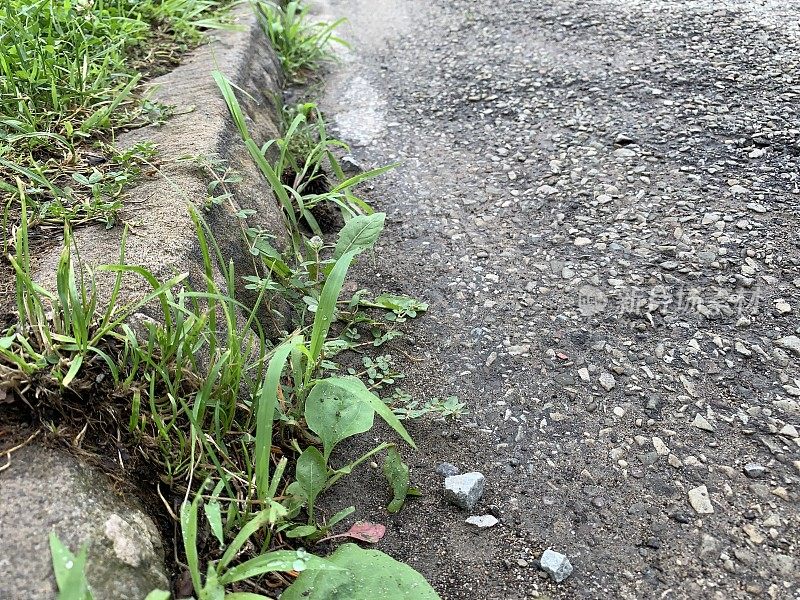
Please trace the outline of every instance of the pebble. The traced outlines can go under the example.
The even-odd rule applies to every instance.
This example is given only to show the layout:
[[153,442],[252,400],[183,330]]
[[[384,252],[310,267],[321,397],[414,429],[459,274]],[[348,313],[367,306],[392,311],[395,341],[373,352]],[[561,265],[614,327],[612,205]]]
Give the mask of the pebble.
[[479,528],[489,528],[495,526],[499,521],[496,517],[490,514],[475,516],[468,517],[465,522],[471,525],[473,525]]
[[485,478],[483,474],[479,472],[470,472],[465,474],[449,476],[444,480],[445,494],[446,499],[453,504],[465,510],[472,510],[480,499],[484,491],[485,483]]
[[556,583],[560,583],[572,574],[573,568],[568,558],[564,554],[548,549],[543,552],[540,561],[540,568],[547,573]]
[[714,511],[706,485],[702,485],[688,491],[688,496],[689,502],[693,509],[699,514],[713,514]]
[[752,479],[762,478],[768,473],[768,469],[764,466],[758,463],[751,462],[746,464],[743,469],[746,476]]
[[602,387],[607,391],[611,391],[616,385],[616,381],[613,375],[607,372],[603,372],[599,378],[599,382]]
[[779,315],[785,315],[791,313],[792,309],[790,304],[783,300],[775,301],[775,308]]
[[574,245],[578,247],[581,247],[589,245],[592,243],[590,239],[585,237],[577,237],[574,241]]
[[652,443],[657,454],[661,456],[670,455],[670,450],[663,441],[660,437],[652,437]]
[[715,428],[710,424],[706,418],[701,415],[702,414],[697,413],[692,423],[693,426],[702,430],[713,432],[715,431]]
[[460,473],[459,467],[447,462],[443,462],[436,466],[435,471],[437,474],[443,477],[450,477],[456,475]]
[[722,552],[722,543],[716,538],[711,535],[703,533],[701,537],[701,541],[699,549],[699,556],[701,560],[706,563],[714,563],[719,559]]
[[583,368],[578,369],[578,374],[580,378],[583,382],[588,382],[590,381],[590,377],[589,370],[585,367],[581,367]]
[[778,433],[781,435],[792,438],[796,438],[800,437],[797,430],[794,425],[789,424],[785,424]]
[[794,335],[790,335],[776,340],[774,344],[780,348],[790,351],[799,356],[800,356],[800,337]]

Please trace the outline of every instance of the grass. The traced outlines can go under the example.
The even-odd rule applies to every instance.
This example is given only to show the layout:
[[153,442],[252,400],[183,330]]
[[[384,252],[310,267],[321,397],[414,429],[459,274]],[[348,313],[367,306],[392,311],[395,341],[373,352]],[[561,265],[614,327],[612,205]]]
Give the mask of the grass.
[[260,22],[277,53],[285,73],[292,80],[302,82],[323,63],[335,58],[330,49],[332,43],[347,46],[346,42],[335,35],[335,30],[343,23],[344,19],[329,23],[310,21],[308,7],[295,0],[285,2],[258,0],[255,4]]
[[[183,272],[163,282],[126,259],[124,237],[117,264],[87,267],[72,240],[72,226],[93,216],[74,208],[79,188],[90,203],[113,203],[135,167],[153,149],[144,146],[114,157],[113,167],[85,169],[81,157],[120,127],[131,125],[147,100],[137,96],[139,74],[129,69],[131,57],[154,30],[166,32],[174,42],[194,43],[199,31],[215,24],[202,19],[220,3],[188,1],[24,3],[5,1],[8,32],[28,28],[17,42],[3,29],[2,141],[16,144],[0,152],[0,165],[11,177],[4,187],[17,200],[19,225],[5,245],[15,273],[18,322],[0,337],[0,376],[23,402],[32,389],[51,400],[58,396],[62,415],[82,415],[74,424],[81,439],[122,442],[181,502],[175,518],[181,532],[182,558],[198,600],[268,598],[264,585],[286,587],[286,597],[306,597],[322,580],[347,591],[351,600],[368,600],[385,591],[387,583],[413,591],[395,598],[438,598],[418,573],[380,553],[346,545],[326,560],[302,549],[341,536],[376,542],[383,533],[379,525],[367,524],[333,533],[356,508],[346,507],[328,518],[318,510],[319,497],[366,461],[384,455],[383,471],[393,498],[387,510],[398,512],[413,492],[399,448],[416,446],[400,420],[432,412],[456,415],[463,407],[454,399],[417,403],[398,393],[384,400],[377,396],[403,377],[390,355],[365,355],[402,335],[401,324],[425,312],[427,304],[406,296],[383,294],[370,299],[364,291],[340,299],[351,265],[376,245],[386,218],[357,195],[357,186],[388,171],[393,165],[346,177],[335,156],[347,145],[328,136],[322,116],[312,102],[287,110],[283,135],[260,146],[250,135],[232,86],[220,71],[213,73],[248,152],[281,205],[291,242],[287,248],[275,248],[266,233],[246,226],[247,211],[237,212],[258,270],[244,279],[256,300],[247,306],[234,295],[240,275],[217,244],[200,210],[191,210],[203,265],[203,285],[194,289]],[[281,7],[259,1],[256,7],[289,75],[297,78],[327,59],[335,25],[308,24],[306,9],[292,1]],[[43,289],[31,275],[30,227],[62,217],[64,242],[54,290]],[[63,597],[92,598],[84,572],[86,550],[75,555],[53,536],[50,541],[56,580]],[[334,450],[343,441],[371,430],[376,416],[389,425],[395,439],[382,442],[345,464]],[[277,297],[293,306],[293,326],[279,340],[267,339],[258,316]],[[214,177],[208,189],[212,203],[230,202],[238,176],[219,161],[192,157]],[[151,291],[130,305],[119,302],[123,277],[142,277]],[[342,224],[335,236],[323,231],[313,212],[322,205],[338,209]],[[116,275],[107,307],[99,306],[94,274],[103,271]],[[362,354],[363,370],[348,369],[336,360],[344,350]],[[88,411],[80,391],[97,390],[99,381],[106,382]],[[126,419],[92,421],[86,412],[103,410]],[[159,315],[158,320],[131,320],[140,310]],[[154,590],[147,600],[169,599],[169,592]]]
[[[18,199],[18,188],[13,181],[20,178],[30,206],[41,221],[58,224],[100,219],[110,223],[119,205],[117,198],[124,184],[136,175],[136,166],[149,156],[153,148],[139,147],[122,155],[112,147],[115,132],[125,127],[134,127],[162,117],[166,109],[149,102],[140,85],[144,76],[162,68],[164,60],[201,41],[202,31],[223,25],[219,15],[228,2],[205,0],[25,0],[0,0],[0,190]],[[155,53],[147,49],[151,43],[167,49]]]

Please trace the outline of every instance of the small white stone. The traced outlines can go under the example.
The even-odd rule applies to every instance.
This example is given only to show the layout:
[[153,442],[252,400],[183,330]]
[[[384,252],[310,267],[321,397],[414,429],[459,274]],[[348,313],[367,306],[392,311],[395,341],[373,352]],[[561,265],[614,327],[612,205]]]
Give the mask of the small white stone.
[[794,426],[790,424],[786,424],[778,433],[787,437],[796,438],[800,437],[797,430]]
[[782,315],[791,313],[792,309],[790,304],[784,300],[780,300],[775,303],[775,308],[778,314]]
[[543,571],[547,572],[556,583],[560,583],[572,574],[573,568],[568,558],[562,554],[548,549],[545,550],[540,559],[540,566]]
[[616,382],[615,378],[611,374],[607,372],[603,372],[599,378],[599,383],[605,390],[610,391],[616,386]]
[[713,514],[714,511],[706,485],[701,485],[688,491],[688,496],[689,502],[695,511],[699,514]]
[[652,437],[652,443],[658,455],[664,456],[670,454],[670,450],[663,441],[660,437]]
[[466,519],[466,523],[473,525],[479,528],[489,528],[495,526],[499,521],[497,518],[489,514],[478,516],[472,516]]
[[618,417],[623,417],[625,414],[625,409],[619,406],[615,406],[612,413]]
[[792,352],[799,356],[800,356],[800,337],[794,335],[790,335],[776,340],[774,343],[778,347]]
[[590,376],[588,368],[584,367],[583,367],[578,370],[578,374],[580,378],[583,382],[589,382],[590,380]]
[[692,424],[694,426],[705,431],[714,432],[715,428],[701,415],[697,413]]
[[590,239],[585,237],[577,237],[574,241],[574,245],[580,247],[589,245],[592,243]]

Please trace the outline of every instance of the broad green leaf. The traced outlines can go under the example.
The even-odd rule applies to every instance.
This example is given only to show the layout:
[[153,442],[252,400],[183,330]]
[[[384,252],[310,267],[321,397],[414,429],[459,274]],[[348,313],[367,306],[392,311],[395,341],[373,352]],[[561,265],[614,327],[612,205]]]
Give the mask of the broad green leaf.
[[350,219],[340,231],[337,243],[334,251],[333,258],[338,259],[346,253],[350,251],[362,251],[370,247],[375,243],[384,227],[385,217],[385,213],[376,213],[369,215],[358,215]]
[[334,446],[347,437],[368,431],[372,427],[374,420],[374,410],[369,403],[364,401],[363,393],[366,389],[361,381],[355,378],[329,378],[316,383],[306,401],[305,416],[308,427],[322,439],[324,447],[324,454],[323,458],[326,463]]
[[439,596],[421,575],[411,567],[395,560],[382,552],[372,549],[363,549],[352,543],[341,545],[328,559],[329,562],[346,570],[339,572],[320,572],[308,571],[301,573],[297,579],[281,596],[281,600],[374,600],[378,599],[405,600],[440,600]]
[[171,595],[170,592],[156,589],[150,592],[145,598],[145,600],[170,600]]
[[233,567],[218,579],[221,585],[228,585],[246,579],[259,576],[269,572],[306,571],[338,571],[344,568],[300,549],[295,551],[285,550],[270,552],[256,557]]
[[383,471],[393,491],[393,499],[388,505],[387,510],[391,513],[397,513],[402,507],[409,490],[409,469],[400,456],[395,447],[391,447],[388,451],[383,467]]
[[392,410],[376,395],[368,390],[365,385],[360,379],[353,377],[345,377],[343,378],[336,378],[340,381],[346,381],[350,391],[359,398],[370,405],[375,412],[403,438],[412,448],[416,449],[416,445],[410,435]]

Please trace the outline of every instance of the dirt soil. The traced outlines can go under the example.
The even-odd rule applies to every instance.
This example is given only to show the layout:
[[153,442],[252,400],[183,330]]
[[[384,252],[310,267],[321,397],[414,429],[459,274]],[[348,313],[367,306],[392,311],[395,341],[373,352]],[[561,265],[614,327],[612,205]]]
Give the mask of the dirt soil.
[[[470,410],[458,423],[419,422],[412,426],[421,451],[411,457],[412,478],[425,494],[393,517],[378,509],[357,514],[390,524],[380,548],[422,570],[445,600],[461,598],[800,598],[800,441],[800,203],[800,3],[747,0],[541,0],[537,2],[501,0],[330,0],[320,10],[350,19],[345,33],[355,44],[330,75],[324,107],[336,133],[353,144],[353,158],[368,167],[401,160],[402,166],[376,183],[368,195],[389,217],[374,265],[362,265],[361,285],[417,295],[432,303],[428,314],[413,325],[404,388],[419,397],[458,395]],[[436,467],[442,460],[487,475],[487,491],[473,513],[497,515],[499,525],[482,531],[463,522],[468,515],[445,502]],[[356,504],[367,495],[389,496],[380,474],[367,469],[329,501]],[[536,567],[546,547],[568,555],[575,572],[559,585]],[[712,509],[689,499],[706,487]]]

